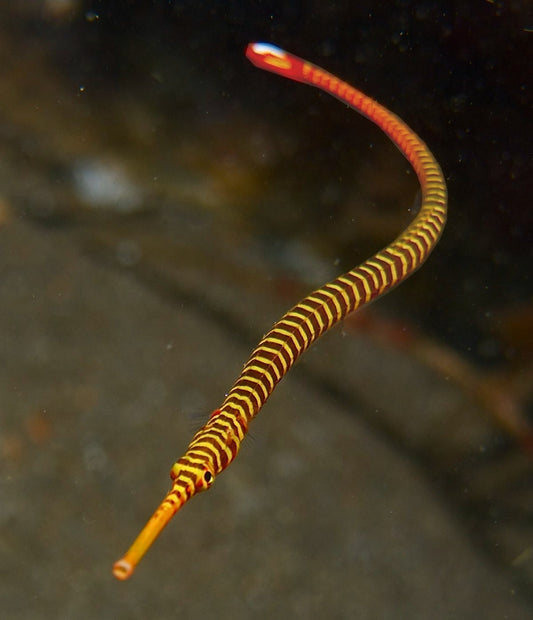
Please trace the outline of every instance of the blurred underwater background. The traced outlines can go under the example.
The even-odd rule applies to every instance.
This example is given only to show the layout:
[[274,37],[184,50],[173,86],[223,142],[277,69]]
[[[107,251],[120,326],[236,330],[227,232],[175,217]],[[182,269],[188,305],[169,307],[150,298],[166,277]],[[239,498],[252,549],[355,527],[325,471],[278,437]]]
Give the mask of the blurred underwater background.
[[[528,2],[479,1],[459,6],[452,1],[258,2],[28,0],[0,5],[0,311],[2,320],[0,395],[0,601],[8,618],[311,618],[529,618],[533,612],[533,364],[532,65],[533,9]],[[117,583],[110,571],[168,489],[170,467],[231,386],[256,343],[278,318],[303,296],[392,241],[410,221],[418,199],[417,177],[397,149],[372,123],[324,93],[257,70],[243,57],[247,43],[269,41],[336,74],[398,114],[428,145],[443,168],[449,188],[449,220],[443,237],[427,263],[407,282],[321,338],[282,381],[254,424],[239,457],[208,493],[191,502],[174,519],[127,583]]]

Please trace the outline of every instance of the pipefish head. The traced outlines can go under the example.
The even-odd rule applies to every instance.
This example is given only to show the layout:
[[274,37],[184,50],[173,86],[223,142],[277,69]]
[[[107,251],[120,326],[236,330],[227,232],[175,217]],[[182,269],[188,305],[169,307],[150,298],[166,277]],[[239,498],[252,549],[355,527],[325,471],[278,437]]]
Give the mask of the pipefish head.
[[113,573],[118,580],[126,580],[131,576],[139,562],[155,540],[179,509],[193,496],[199,492],[206,490],[213,484],[215,477],[215,471],[209,453],[198,453],[192,443],[185,455],[174,464],[170,472],[172,483],[171,488],[124,556],[114,564]]
[[208,421],[194,436],[185,453],[172,467],[170,473],[172,484],[170,489],[158,507],[124,556],[114,565],[113,574],[120,580],[128,579],[143,556],[171,519],[191,497],[211,487],[217,474],[224,470],[236,455],[246,430],[246,420],[225,413],[220,409],[216,409],[211,415]]
[[169,494],[174,493],[178,494],[182,500],[181,504],[188,500],[197,493],[209,489],[212,485],[215,479],[215,469],[212,464],[212,460],[209,455],[197,453],[193,448],[187,451],[185,455],[176,462],[172,467],[170,471],[170,476],[172,480],[172,489]]

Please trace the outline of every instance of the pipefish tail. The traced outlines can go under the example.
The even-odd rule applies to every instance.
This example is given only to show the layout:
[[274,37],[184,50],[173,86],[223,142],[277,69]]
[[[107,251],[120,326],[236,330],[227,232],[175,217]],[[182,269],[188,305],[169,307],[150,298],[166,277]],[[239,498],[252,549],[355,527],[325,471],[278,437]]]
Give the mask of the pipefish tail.
[[436,160],[422,140],[397,116],[375,101],[328,72],[275,46],[264,43],[250,43],[245,55],[257,67],[324,90],[373,121],[396,145],[416,171],[422,190],[421,208],[415,218],[404,232],[389,245],[361,264],[314,291],[285,314],[259,342],[221,406],[212,413],[208,421],[194,436],[185,453],[171,468],[172,487],[125,555],[113,565],[113,573],[120,581],[129,578],[145,553],[175,513],[195,494],[210,488],[216,478],[235,458],[252,420],[258,413],[278,383],[307,348],[325,332],[352,312],[388,291],[411,275],[426,259],[436,244],[445,225],[447,204],[447,191],[444,177]]

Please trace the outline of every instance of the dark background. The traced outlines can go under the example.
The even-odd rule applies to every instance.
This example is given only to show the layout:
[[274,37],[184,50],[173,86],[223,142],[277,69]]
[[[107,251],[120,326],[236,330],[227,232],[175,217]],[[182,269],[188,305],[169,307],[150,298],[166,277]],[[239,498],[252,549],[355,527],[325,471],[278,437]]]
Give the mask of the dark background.
[[[54,61],[76,86],[83,83],[92,105],[101,105],[125,90],[140,98],[176,132],[180,114],[186,113],[188,128],[209,119],[238,115],[245,93],[260,114],[267,114],[297,135],[297,146],[274,172],[275,178],[306,202],[306,213],[290,226],[271,204],[254,204],[247,215],[258,229],[277,235],[292,234],[292,228],[317,230],[335,239],[335,214],[351,206],[343,202],[347,184],[353,183],[354,168],[364,155],[363,140],[353,147],[363,131],[374,138],[373,130],[360,123],[351,123],[334,102],[319,103],[326,97],[260,74],[241,57],[249,40],[267,40],[306,58],[351,81],[394,110],[420,133],[435,153],[447,176],[450,195],[450,221],[430,274],[445,293],[444,301],[428,293],[421,309],[398,302],[418,322],[478,362],[490,365],[502,363],[515,353],[498,338],[498,313],[531,300],[532,231],[533,223],[529,200],[531,192],[531,32],[533,17],[527,2],[363,2],[256,2],[81,2],[78,8],[47,25],[40,16],[23,24],[32,45],[47,47]],[[334,247],[348,269],[356,252],[350,239]],[[315,199],[325,185],[338,182],[327,206]],[[184,70],[195,76],[196,82],[183,83]],[[311,161],[302,171],[302,162]]]

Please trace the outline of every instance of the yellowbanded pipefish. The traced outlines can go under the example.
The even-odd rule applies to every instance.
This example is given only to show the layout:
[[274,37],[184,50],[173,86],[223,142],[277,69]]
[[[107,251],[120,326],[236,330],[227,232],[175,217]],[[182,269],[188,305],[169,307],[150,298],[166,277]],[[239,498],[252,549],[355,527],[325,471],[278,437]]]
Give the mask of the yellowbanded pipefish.
[[373,121],[393,141],[415,170],[421,186],[421,207],[414,220],[398,238],[366,261],[313,292],[286,313],[260,341],[220,407],[213,412],[205,425],[195,434],[184,455],[173,466],[170,473],[173,486],[124,556],[114,564],[113,573],[120,580],[129,578],[140,560],[175,513],[194,495],[211,487],[215,479],[235,458],[252,420],[258,413],[278,383],[304,351],[321,335],[352,312],[388,291],[411,275],[426,259],[436,244],[445,225],[447,204],[446,184],[439,165],[423,141],[397,116],[358,90],[326,71],[273,45],[262,43],[251,43],[245,54],[255,66],[324,90]]

